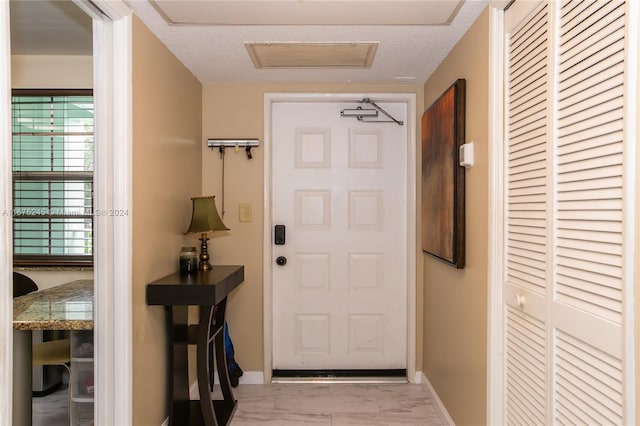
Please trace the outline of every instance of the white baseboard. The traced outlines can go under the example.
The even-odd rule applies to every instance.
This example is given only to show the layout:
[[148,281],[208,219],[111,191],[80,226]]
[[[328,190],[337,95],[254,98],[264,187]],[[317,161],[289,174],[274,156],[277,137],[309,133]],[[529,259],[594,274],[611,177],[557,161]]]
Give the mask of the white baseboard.
[[[424,385],[427,390],[430,394],[441,421],[443,425],[450,426],[456,426],[453,420],[450,416],[446,408],[439,397],[437,393],[431,384],[426,376],[421,372],[416,372],[416,378],[416,383],[420,383]],[[417,377],[420,374],[420,378]]]
[[245,371],[243,375],[239,380],[239,384],[265,384],[264,377],[264,373],[261,371]]

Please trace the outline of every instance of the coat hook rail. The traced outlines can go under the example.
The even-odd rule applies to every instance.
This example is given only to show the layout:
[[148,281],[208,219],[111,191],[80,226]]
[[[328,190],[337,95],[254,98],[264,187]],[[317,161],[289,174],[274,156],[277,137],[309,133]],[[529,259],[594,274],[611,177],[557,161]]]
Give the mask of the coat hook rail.
[[259,147],[259,139],[208,139],[207,146],[210,148],[218,148],[222,157],[224,154],[224,149],[228,147],[235,148],[236,152],[238,151],[240,147],[246,148],[245,149],[248,160],[253,158],[251,151],[253,147]]
[[259,139],[208,139],[208,147],[212,148],[221,147],[259,147]]

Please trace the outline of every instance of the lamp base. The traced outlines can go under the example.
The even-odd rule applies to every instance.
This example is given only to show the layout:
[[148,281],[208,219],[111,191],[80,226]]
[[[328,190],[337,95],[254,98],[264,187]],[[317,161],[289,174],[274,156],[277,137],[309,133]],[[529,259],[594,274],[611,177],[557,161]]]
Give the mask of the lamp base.
[[211,270],[212,266],[209,261],[210,257],[208,253],[207,243],[208,239],[207,233],[202,233],[200,238],[201,244],[201,252],[199,257],[199,261],[198,270]]

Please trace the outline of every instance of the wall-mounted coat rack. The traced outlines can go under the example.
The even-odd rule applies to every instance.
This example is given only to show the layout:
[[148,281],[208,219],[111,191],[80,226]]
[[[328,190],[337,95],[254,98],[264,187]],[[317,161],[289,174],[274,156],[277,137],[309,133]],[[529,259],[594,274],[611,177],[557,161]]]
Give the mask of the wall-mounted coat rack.
[[225,152],[226,148],[234,148],[237,153],[241,147],[245,148],[246,153],[248,160],[252,159],[251,148],[259,146],[259,139],[208,139],[207,146],[211,148],[218,148],[219,150],[222,162],[221,179],[222,190],[221,199],[221,215],[224,219],[225,211]]
[[223,153],[225,148],[230,147],[239,150],[239,148],[244,147],[247,154],[248,159],[252,159],[251,150],[254,147],[259,147],[259,139],[208,139],[208,143],[207,146],[211,148],[219,148],[220,152]]

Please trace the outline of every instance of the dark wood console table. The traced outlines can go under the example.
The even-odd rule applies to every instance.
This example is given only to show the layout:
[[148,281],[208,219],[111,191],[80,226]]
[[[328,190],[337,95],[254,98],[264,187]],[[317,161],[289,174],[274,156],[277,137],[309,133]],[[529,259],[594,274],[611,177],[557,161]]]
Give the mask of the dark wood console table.
[[[227,295],[244,281],[244,266],[215,266],[210,270],[188,275],[176,273],[166,276],[148,284],[146,290],[146,305],[164,305],[167,313],[167,331],[170,345],[169,362],[172,369],[172,374],[169,379],[169,390],[171,405],[169,412],[169,425],[228,425],[235,411],[237,403],[233,396],[227,370],[224,343],[224,324]],[[196,368],[200,400],[189,400],[189,376],[188,345],[196,345],[197,358]],[[212,379],[211,350],[215,353],[216,363],[223,399],[215,401],[212,397]],[[188,324],[188,306],[199,306],[199,324]]]

